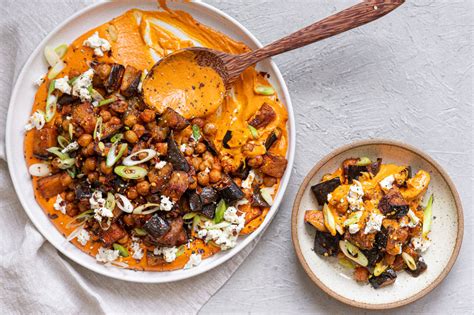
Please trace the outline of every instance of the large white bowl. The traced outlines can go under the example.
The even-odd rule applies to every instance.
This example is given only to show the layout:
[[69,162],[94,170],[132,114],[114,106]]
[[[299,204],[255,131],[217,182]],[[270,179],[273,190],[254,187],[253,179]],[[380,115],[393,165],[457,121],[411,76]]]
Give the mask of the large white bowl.
[[[289,116],[288,124],[289,136],[288,134],[289,146],[287,155],[288,161],[288,167],[281,181],[280,188],[274,203],[262,225],[253,233],[246,237],[241,237],[236,247],[230,250],[219,253],[205,260],[197,267],[187,270],[181,270],[166,272],[140,272],[112,267],[107,267],[96,262],[94,258],[84,253],[73,245],[67,242],[50,221],[35,200],[31,181],[24,158],[23,151],[24,126],[29,118],[36,90],[33,82],[46,72],[47,66],[42,53],[45,45],[50,44],[69,43],[83,33],[90,29],[106,22],[132,8],[137,8],[151,10],[157,9],[155,0],[118,1],[99,3],[86,8],[80,11],[56,27],[41,43],[31,55],[24,66],[18,78],[13,91],[9,107],[6,130],[6,147],[9,170],[15,189],[23,207],[32,221],[45,238],[61,252],[68,257],[79,264],[95,272],[111,277],[128,281],[148,283],[157,283],[170,282],[188,278],[200,274],[218,266],[235,255],[265,230],[276,213],[288,183],[293,164],[295,147],[295,130],[294,115],[288,91],[280,72],[274,63],[270,61],[261,62],[257,67],[271,75],[270,80],[278,92],[280,100],[286,105]],[[180,3],[170,2],[169,7],[173,9],[181,9],[191,14],[199,21],[228,35],[232,38],[243,42],[253,49],[261,47],[260,43],[250,32],[234,19],[212,6],[199,2],[188,2]]]

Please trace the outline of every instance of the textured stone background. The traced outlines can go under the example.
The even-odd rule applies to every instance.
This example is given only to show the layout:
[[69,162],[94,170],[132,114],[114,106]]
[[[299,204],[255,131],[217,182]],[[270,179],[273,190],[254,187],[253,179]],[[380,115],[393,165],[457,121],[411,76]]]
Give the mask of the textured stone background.
[[[398,313],[440,313],[472,314],[473,308],[472,202],[473,182],[473,165],[472,152],[473,70],[472,33],[474,17],[472,1],[454,1],[412,0],[380,20],[363,27],[299,50],[274,58],[288,84],[296,115],[297,133],[297,151],[292,179],[278,214],[254,251],[229,281],[202,309],[202,313],[239,312],[294,313],[359,313],[357,309],[346,306],[330,298],[309,280],[295,257],[290,236],[290,215],[295,194],[305,175],[317,161],[333,149],[356,140],[371,138],[387,138],[403,141],[424,150],[439,162],[448,172],[456,184],[463,201],[466,222],[463,246],[457,262],[447,279],[428,296],[409,306],[398,309]],[[308,0],[287,1],[247,0],[243,1],[205,0],[234,17],[250,30],[264,44],[270,42],[352,4],[357,1],[329,0],[324,1]]]

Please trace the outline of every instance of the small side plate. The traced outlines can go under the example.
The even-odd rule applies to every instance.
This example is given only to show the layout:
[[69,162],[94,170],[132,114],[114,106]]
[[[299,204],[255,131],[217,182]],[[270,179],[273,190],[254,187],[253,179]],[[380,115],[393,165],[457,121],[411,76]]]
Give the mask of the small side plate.
[[[368,140],[347,145],[333,151],[314,166],[304,180],[298,192],[293,206],[292,219],[292,238],[297,256],[305,271],[315,284],[332,297],[344,303],[361,308],[372,309],[388,309],[408,304],[421,298],[435,288],[448,274],[457,258],[462,242],[464,223],[462,206],[456,188],[447,174],[437,163],[426,154],[415,148],[405,144],[389,140]],[[405,272],[399,272],[397,280],[394,285],[376,290],[369,285],[362,285],[353,280],[351,272],[339,265],[337,259],[318,256],[313,250],[315,230],[304,223],[304,211],[318,208],[316,201],[310,190],[311,186],[319,182],[324,174],[331,173],[340,166],[342,161],[347,158],[365,156],[372,158],[381,157],[384,163],[393,163],[401,165],[411,165],[414,172],[423,169],[429,172],[431,176],[431,182],[424,203],[430,194],[434,194],[433,214],[434,218],[430,236],[432,241],[430,248],[422,254],[429,268],[417,278],[413,278]]]

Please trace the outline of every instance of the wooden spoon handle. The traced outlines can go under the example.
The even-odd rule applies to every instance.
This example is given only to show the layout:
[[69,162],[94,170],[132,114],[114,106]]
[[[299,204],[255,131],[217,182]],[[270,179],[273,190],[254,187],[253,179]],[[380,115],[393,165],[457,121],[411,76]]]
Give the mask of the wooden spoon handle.
[[274,42],[264,47],[245,54],[240,55],[233,60],[229,60],[230,64],[227,65],[228,72],[239,73],[249,66],[263,59],[283,53],[315,42],[341,33],[373,21],[387,14],[405,2],[402,0],[366,0],[362,2],[328,17]]

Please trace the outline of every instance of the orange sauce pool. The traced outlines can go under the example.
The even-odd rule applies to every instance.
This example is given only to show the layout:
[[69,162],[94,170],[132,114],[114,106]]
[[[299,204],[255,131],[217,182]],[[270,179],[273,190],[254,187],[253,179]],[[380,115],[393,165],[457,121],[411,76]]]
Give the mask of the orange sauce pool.
[[[89,68],[88,63],[94,59],[98,61],[130,65],[140,70],[150,70],[158,59],[182,48],[199,45],[234,54],[250,51],[248,47],[194,20],[192,16],[182,11],[173,11],[166,9],[161,11],[144,11],[136,9],[130,10],[108,22],[83,34],[70,44],[63,59],[66,64],[65,68],[56,78],[60,78],[69,74],[71,70],[83,72]],[[269,96],[256,95],[253,88],[258,85],[270,85],[265,75],[257,72],[254,68],[248,68],[234,84],[230,95],[225,95],[222,105],[207,120],[216,124],[219,130],[214,141],[219,152],[233,157],[235,165],[239,165],[244,158],[240,147],[249,141],[250,133],[247,127],[247,121],[259,108],[265,102],[275,110],[277,117],[274,121],[260,131],[258,139],[251,140],[257,145],[263,145],[266,138],[274,128],[279,128],[283,131],[280,140],[269,150],[276,154],[285,156],[287,151],[287,133],[286,129],[287,113],[276,94]],[[119,259],[128,264],[130,269],[162,271],[180,269],[184,266],[193,252],[199,251],[205,259],[221,249],[196,239],[174,262],[156,266],[148,266],[146,262],[146,250],[154,250],[143,245],[145,256],[139,261],[129,257]],[[37,177],[32,179],[37,201],[59,231],[66,237],[75,229],[66,227],[72,218],[53,209],[54,198],[47,200],[37,192]],[[111,53],[100,57],[93,57],[93,49],[83,46],[83,42],[96,32],[111,43]],[[32,112],[45,109],[49,80],[46,80],[39,88],[34,101]],[[269,209],[265,209],[255,216],[250,216],[240,234],[248,234],[254,231],[263,221]],[[25,159],[28,165],[41,162],[32,155],[33,132],[26,132],[24,146]],[[84,247],[75,239],[71,242],[88,254],[95,256],[102,243],[89,241]],[[222,147],[222,138],[228,129],[235,130],[230,149]],[[181,30],[190,39],[181,39],[159,24],[165,23]]]

